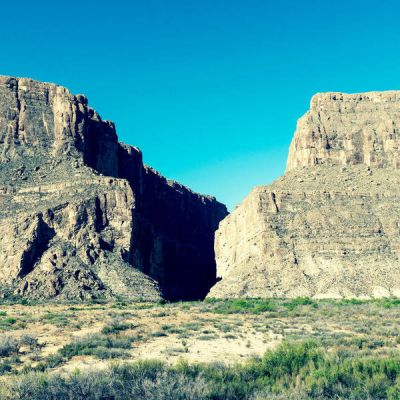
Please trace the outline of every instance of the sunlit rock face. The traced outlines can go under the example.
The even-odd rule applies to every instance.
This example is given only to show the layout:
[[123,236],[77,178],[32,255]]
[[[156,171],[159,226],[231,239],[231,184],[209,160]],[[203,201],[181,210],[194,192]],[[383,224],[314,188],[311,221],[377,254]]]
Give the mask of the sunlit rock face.
[[287,171],[303,166],[323,165],[351,165],[362,164],[379,168],[392,167],[398,169],[400,164],[400,91],[388,91],[386,92],[372,92],[359,94],[325,93],[315,95],[311,100],[310,109],[298,122],[296,131],[290,147],[287,165]]
[[46,298],[57,297],[71,299],[124,296],[134,299],[157,300],[163,297],[169,299],[192,299],[204,297],[217,278],[213,246],[214,234],[219,222],[227,213],[226,208],[212,197],[200,195],[179,184],[167,180],[156,172],[143,164],[141,152],[136,148],[119,143],[113,123],[104,120],[90,107],[85,96],[75,96],[63,87],[31,80],[0,76],[0,236],[0,284],[2,293],[10,292],[33,298]]
[[286,174],[270,185],[255,188],[243,202],[221,223],[216,235],[215,247],[217,264],[217,275],[222,279],[211,290],[209,297],[286,297],[309,296],[317,298],[368,297],[400,296],[400,175],[399,136],[400,114],[400,91],[351,95],[336,93],[318,94],[312,98],[310,110],[299,121],[289,152]]

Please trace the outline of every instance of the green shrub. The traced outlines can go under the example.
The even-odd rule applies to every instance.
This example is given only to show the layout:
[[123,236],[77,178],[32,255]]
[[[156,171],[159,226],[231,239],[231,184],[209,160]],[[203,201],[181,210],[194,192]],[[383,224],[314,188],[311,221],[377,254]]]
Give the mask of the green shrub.
[[168,336],[168,334],[162,331],[158,331],[151,333],[150,336],[153,337],[164,337]]
[[34,369],[36,371],[44,372],[46,370],[51,368],[55,368],[61,365],[65,362],[65,360],[60,354],[56,353],[48,356],[42,361],[38,363]]
[[13,368],[12,367],[11,363],[6,361],[4,361],[0,363],[0,375],[3,375],[12,371]]
[[200,323],[196,322],[188,322],[183,324],[182,323],[181,328],[184,330],[197,331],[201,329],[202,325]]
[[336,303],[338,306],[347,305],[361,305],[365,304],[369,302],[369,300],[365,300],[353,298],[349,299],[342,299],[336,302]]
[[207,300],[207,302],[213,304],[212,312],[222,314],[235,314],[239,313],[258,314],[263,312],[276,311],[276,304],[272,300],[266,299],[234,299],[232,300]]
[[18,341],[14,338],[10,336],[6,335],[0,335],[0,357],[7,357],[13,354],[17,354],[19,351],[20,345]]
[[0,321],[0,326],[3,325],[12,325],[16,323],[18,321],[14,318],[10,317],[2,319]]
[[26,334],[21,337],[20,340],[19,339],[21,345],[29,347],[30,349],[34,349],[39,348],[41,347],[36,336],[30,334]]
[[14,379],[7,384],[8,399],[23,400],[117,400],[141,399],[145,400],[166,399],[183,400],[208,399],[210,390],[206,381],[200,376],[192,378],[168,369],[158,364],[140,363],[136,365],[113,368],[105,371],[75,372],[69,376],[53,374],[37,373],[30,373]]
[[[341,399],[366,400],[379,399],[398,400],[400,393],[400,356],[367,357],[356,353],[346,353],[333,349],[327,351],[319,342],[282,343],[276,350],[270,350],[260,359],[255,359],[243,364],[228,366],[221,364],[190,364],[182,361],[174,367],[154,361],[112,365],[109,369],[65,374],[28,372],[7,380],[4,399],[28,400],[68,400],[72,399],[105,400],[139,399],[218,400],[270,400]],[[104,337],[98,336],[81,340],[80,346],[63,350],[66,357],[91,349],[98,351],[104,349],[115,350],[111,347],[105,347]]]
[[56,326],[61,327],[67,326],[69,323],[69,318],[75,317],[74,316],[74,314],[62,314],[48,313],[43,316],[42,319],[47,322]]
[[303,343],[293,343],[295,344],[285,343],[281,344],[276,350],[267,351],[262,359],[261,364],[262,369],[261,371],[264,375],[269,377],[273,380],[275,380],[289,376],[293,376],[299,374],[300,370],[304,367],[311,364],[315,366],[322,361],[323,358],[321,350],[315,342],[307,342]]
[[400,299],[398,298],[385,298],[377,301],[385,308],[387,308],[400,307]]
[[131,348],[132,339],[127,337],[119,338],[113,338],[101,335],[90,335],[73,342],[65,345],[58,351],[59,355],[68,359],[78,355],[92,355],[100,359],[111,358],[116,358],[130,355],[117,349],[127,349]]
[[127,330],[135,328],[136,327],[132,324],[120,322],[115,321],[117,322],[113,322],[111,325],[103,327],[102,331],[100,331],[104,334],[111,334],[116,333]]
[[282,305],[286,308],[291,311],[295,309],[300,306],[309,305],[313,306],[312,307],[316,308],[318,307],[318,303],[307,297],[299,297],[293,299],[288,302],[286,302]]

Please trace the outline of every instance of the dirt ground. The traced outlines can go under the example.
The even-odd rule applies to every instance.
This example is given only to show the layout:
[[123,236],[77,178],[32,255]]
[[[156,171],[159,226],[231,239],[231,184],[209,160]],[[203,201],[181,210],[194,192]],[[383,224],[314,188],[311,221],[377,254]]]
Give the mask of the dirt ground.
[[261,357],[266,350],[275,348],[282,340],[289,340],[313,338],[336,341],[368,338],[379,342],[382,348],[398,348],[400,315],[398,305],[386,307],[376,303],[342,304],[325,301],[317,303],[313,302],[287,307],[284,302],[271,309],[265,308],[231,308],[225,303],[204,303],[200,302],[165,304],[137,303],[128,304],[120,303],[75,305],[61,304],[40,304],[36,305],[6,304],[0,305],[0,337],[8,336],[19,340],[25,336],[32,336],[37,340],[38,346],[21,346],[14,368],[18,370],[27,366],[34,366],[63,349],[66,345],[93,337],[128,339],[130,344],[120,356],[110,358],[93,354],[77,354],[67,358],[55,368],[65,370],[82,369],[94,366],[101,368],[112,362],[152,359],[174,364],[179,361],[233,364],[254,357]]

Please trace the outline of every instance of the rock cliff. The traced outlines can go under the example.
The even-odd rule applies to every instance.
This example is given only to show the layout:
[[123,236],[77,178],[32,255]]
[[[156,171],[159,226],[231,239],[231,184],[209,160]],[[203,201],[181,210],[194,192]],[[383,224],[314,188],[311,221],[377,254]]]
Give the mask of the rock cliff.
[[400,168],[400,91],[388,91],[386,92],[372,92],[360,94],[326,93],[314,95],[311,101],[310,109],[298,122],[296,131],[290,147],[287,165],[287,172],[299,166],[326,165],[346,165],[365,164],[369,166],[381,168],[386,167]]
[[155,300],[163,297],[169,299],[194,299],[204,297],[216,279],[216,271],[213,246],[214,234],[219,222],[227,213],[226,208],[212,197],[200,195],[175,182],[169,181],[152,169],[143,164],[141,152],[136,148],[118,142],[114,124],[102,119],[89,105],[85,96],[75,96],[63,87],[31,80],[0,76],[0,284],[3,292],[11,292],[33,298],[45,298],[56,297],[74,299],[123,296],[136,299]]
[[310,110],[299,121],[289,152],[286,175],[269,185],[255,188],[245,200],[221,223],[216,235],[217,275],[222,279],[211,290],[209,297],[286,297],[309,296],[319,298],[400,296],[400,160],[400,140],[399,136],[400,114],[400,91],[351,95],[336,93],[318,94],[312,98]]

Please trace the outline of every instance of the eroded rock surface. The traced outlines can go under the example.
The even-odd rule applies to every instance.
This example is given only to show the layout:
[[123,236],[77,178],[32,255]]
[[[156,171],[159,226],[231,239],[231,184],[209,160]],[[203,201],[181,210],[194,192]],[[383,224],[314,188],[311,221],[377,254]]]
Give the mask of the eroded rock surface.
[[290,148],[286,174],[271,185],[258,187],[221,223],[216,235],[217,274],[223,279],[210,291],[209,297],[286,297],[309,296],[319,298],[400,296],[400,181],[399,158],[400,91],[351,95],[336,93],[319,94],[313,97],[310,111],[299,120],[298,127]]
[[89,107],[86,97],[72,95],[68,90],[60,86],[24,79],[0,76],[0,284],[3,290],[34,298],[48,298],[57,296],[70,299],[124,296],[137,299],[156,300],[162,297],[170,299],[192,299],[204,297],[216,278],[213,246],[214,232],[220,220],[227,214],[226,208],[212,197],[196,194],[183,186],[167,180],[142,162],[142,155],[138,149],[118,142],[114,124],[102,120],[97,113]]
[[297,167],[325,164],[330,165],[347,165],[364,164],[380,168],[387,167],[400,168],[400,91],[388,91],[386,92],[372,92],[359,94],[323,93],[315,95],[311,100],[310,109],[298,122],[296,131],[290,147],[287,165],[288,171]]

